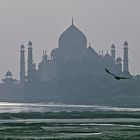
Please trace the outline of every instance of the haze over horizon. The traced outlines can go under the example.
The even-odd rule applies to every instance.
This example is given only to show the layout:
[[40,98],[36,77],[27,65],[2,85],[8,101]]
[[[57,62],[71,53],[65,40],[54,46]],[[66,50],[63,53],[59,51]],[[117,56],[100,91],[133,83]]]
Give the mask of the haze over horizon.
[[[33,43],[34,60],[37,65],[41,61],[42,55],[43,50],[46,50],[48,55],[53,48],[58,47],[58,41],[59,37],[63,31],[71,25],[72,15],[74,18],[74,24],[84,33],[94,49],[98,52],[100,50],[104,50],[104,54],[108,49],[110,52],[110,48],[113,43],[116,45],[117,56],[123,56],[123,45],[124,41],[128,41],[129,45],[129,58],[130,72],[133,74],[140,74],[140,67],[139,62],[140,56],[139,54],[140,50],[139,46],[140,34],[140,1],[138,0],[85,0],[44,0],[11,0],[13,1],[5,0],[1,0],[0,3],[0,34],[1,38],[0,45],[0,63],[1,67],[0,72],[0,80],[4,77],[5,72],[9,70],[13,73],[14,77],[19,78],[19,50],[22,43],[27,47],[27,43],[31,40]],[[26,57],[27,55],[27,48],[26,50]]]

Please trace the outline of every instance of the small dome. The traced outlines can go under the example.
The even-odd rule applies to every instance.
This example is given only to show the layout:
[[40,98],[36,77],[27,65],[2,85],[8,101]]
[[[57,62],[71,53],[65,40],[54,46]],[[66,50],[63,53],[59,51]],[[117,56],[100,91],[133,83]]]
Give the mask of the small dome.
[[28,46],[32,46],[32,42],[30,40],[28,43]]
[[59,47],[66,50],[79,49],[85,49],[87,45],[87,40],[85,35],[73,24],[71,26],[64,31],[61,35],[59,39]]
[[116,60],[117,63],[120,63],[122,60],[119,56]]
[[7,72],[6,72],[5,76],[8,77],[12,77],[12,73],[9,71]]
[[85,51],[82,56],[82,57],[86,58],[97,59],[98,57],[98,55],[96,51],[90,46],[88,48],[87,47]]
[[105,56],[103,57],[103,61],[105,65],[108,64],[106,65],[111,65],[113,60],[112,56],[107,52]]
[[113,43],[111,47],[113,49],[115,49],[115,45]]
[[109,55],[108,51],[104,57],[105,58],[111,58],[110,53]]
[[22,49],[26,48],[25,47],[22,43],[21,48]]
[[128,46],[128,42],[126,40],[124,43],[124,46]]

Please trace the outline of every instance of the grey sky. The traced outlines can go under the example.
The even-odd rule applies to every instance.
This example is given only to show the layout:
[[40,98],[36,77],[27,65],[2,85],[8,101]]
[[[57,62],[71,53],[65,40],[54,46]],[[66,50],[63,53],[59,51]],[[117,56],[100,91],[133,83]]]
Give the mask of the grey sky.
[[75,25],[79,27],[83,31],[87,37],[88,41],[91,42],[92,46],[96,51],[103,50],[109,50],[112,43],[115,43],[117,51],[117,55],[122,56],[123,52],[123,43],[126,39],[129,44],[129,49],[130,71],[135,74],[140,73],[140,67],[139,63],[140,55],[139,56],[140,50],[139,42],[140,38],[140,0],[0,0],[0,66],[0,78],[4,78],[3,77],[6,71],[11,70],[16,78],[19,74],[19,48],[22,43],[26,45],[29,40],[33,41],[34,55],[34,59],[37,64],[40,62],[43,50],[46,49],[49,54],[51,49],[57,47],[58,39],[60,35],[66,28],[70,26],[71,22],[71,17],[73,16],[75,21]]

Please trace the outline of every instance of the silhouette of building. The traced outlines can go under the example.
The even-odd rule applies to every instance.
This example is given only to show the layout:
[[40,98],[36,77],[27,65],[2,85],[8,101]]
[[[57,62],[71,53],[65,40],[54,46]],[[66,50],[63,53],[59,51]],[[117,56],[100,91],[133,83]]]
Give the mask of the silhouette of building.
[[[87,39],[83,32],[78,28],[77,28],[72,19],[72,23],[60,36],[58,42],[58,48],[53,48],[49,55],[44,50],[41,62],[37,66],[34,62],[33,57],[33,45],[31,41],[28,42],[27,71],[25,63],[26,62],[25,57],[25,48],[23,44],[21,45],[20,50],[20,79],[19,81],[13,78],[10,71],[7,72],[4,79],[2,79],[3,83],[0,84],[0,99],[16,101],[27,101],[29,102],[36,101],[36,102],[49,100],[54,101],[54,100],[59,101],[70,101],[66,97],[70,97],[72,101],[76,100],[80,103],[85,100],[87,104],[90,100],[92,104],[92,101],[89,97],[92,96],[92,91],[87,90],[88,84],[83,89],[80,84],[80,89],[74,91],[82,81],[86,80],[81,78],[85,77],[83,75],[94,77],[94,84],[91,88],[96,85],[97,89],[93,91],[97,97],[99,93],[104,92],[104,90],[100,91],[100,86],[108,83],[102,79],[106,78],[105,68],[109,69],[113,73],[119,75],[125,75],[130,76],[128,61],[128,43],[125,41],[123,50],[124,48],[123,64],[121,57],[116,56],[116,47],[113,43],[111,47],[109,52],[107,50],[105,54],[101,49],[98,54],[95,49],[90,45],[92,44],[87,45]],[[69,92],[65,84],[59,84],[66,78],[68,83],[68,81],[74,81],[74,78],[79,76],[81,80],[78,84],[77,79],[72,83],[71,87]],[[79,93],[81,93],[80,96],[83,96],[83,100],[80,102]],[[82,92],[88,92],[90,96],[88,97]],[[75,92],[79,92],[78,95],[75,94]],[[73,94],[71,98],[70,94]],[[87,98],[87,100],[84,99]]]
[[7,73],[6,71],[5,77],[6,78],[2,79],[3,83],[7,85],[12,84],[16,84],[17,82],[17,80],[15,79],[13,79],[12,74],[9,70]]
[[[123,74],[130,75],[129,71],[128,56],[128,44],[125,40],[124,45],[123,65],[121,57],[116,57],[116,53],[115,46],[113,43],[110,49],[110,54],[108,50],[105,55],[104,53],[103,55],[103,50],[98,52],[100,53],[98,54],[91,45],[92,44],[87,45],[87,39],[83,32],[78,28],[75,25],[73,20],[72,18],[72,23],[60,36],[58,42],[58,48],[54,48],[48,56],[44,50],[43,52],[42,61],[38,64],[38,68],[36,68],[36,64],[33,61],[33,50],[32,43],[30,40],[28,43],[28,56],[27,71],[26,73],[25,66],[25,48],[23,44],[21,45],[20,50],[20,87],[24,87],[25,83],[44,82],[51,81],[58,78],[72,75],[81,74],[85,74],[100,75],[104,74],[104,69],[107,68],[111,70],[113,72],[117,74]],[[7,83],[6,81],[7,77],[2,82]]]
[[[60,36],[59,40],[58,41],[58,48],[55,48],[51,51],[50,56],[46,54],[46,51],[43,51],[42,61],[38,64],[38,69],[36,69],[35,64],[33,64],[32,44],[31,40],[28,44],[28,65],[27,76],[28,82],[32,82],[39,81],[44,82],[53,80],[62,77],[79,74],[86,74],[99,75],[104,74],[104,69],[106,68],[110,69],[113,73],[120,74],[129,73],[128,60],[128,44],[126,41],[124,44],[124,53],[123,66],[123,70],[122,67],[122,59],[119,57],[116,58],[115,46],[113,43],[110,50],[111,54],[107,51],[105,55],[104,55],[102,50],[102,54],[98,54],[91,45],[87,46],[87,39],[83,32],[78,29],[74,24],[72,19],[72,23],[71,26],[66,29]],[[23,77],[24,73],[25,72],[20,76]],[[23,55],[23,52],[20,54]],[[24,65],[24,63],[21,64]]]

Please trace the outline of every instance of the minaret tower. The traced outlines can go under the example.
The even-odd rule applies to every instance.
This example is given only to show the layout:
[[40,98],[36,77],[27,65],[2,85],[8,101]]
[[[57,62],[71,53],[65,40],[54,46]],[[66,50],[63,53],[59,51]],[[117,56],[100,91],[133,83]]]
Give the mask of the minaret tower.
[[128,44],[125,40],[124,45],[124,49],[123,47],[124,51],[123,62],[123,72],[129,73],[129,66],[128,61],[129,63],[128,56]]
[[33,61],[32,48],[33,50],[32,46],[32,42],[30,40],[28,43],[28,71],[27,69],[28,74],[27,76],[29,81],[32,71],[33,67]]
[[112,44],[111,49],[111,57],[112,55],[113,64],[115,64],[115,58],[116,60],[115,56],[116,58],[115,53],[115,46],[116,45]]
[[23,44],[22,43],[20,50],[20,81],[21,87],[24,87],[25,79],[25,48]]

